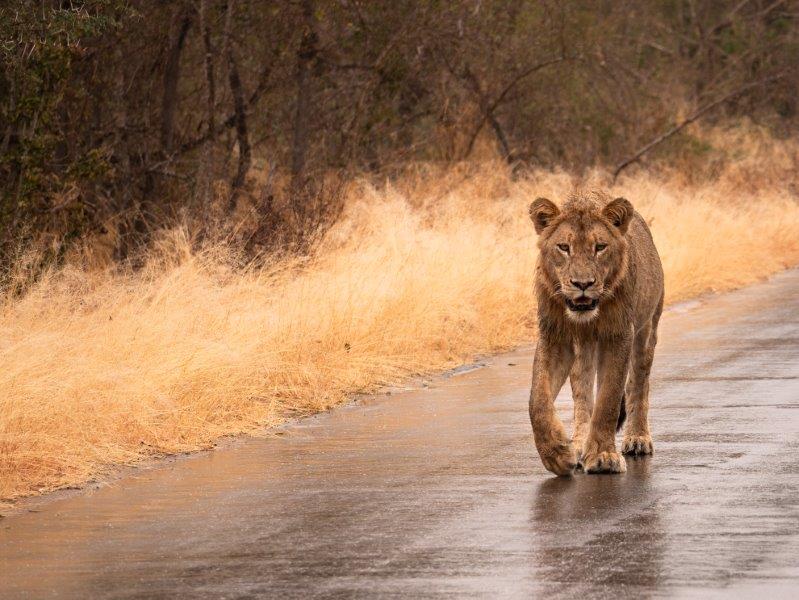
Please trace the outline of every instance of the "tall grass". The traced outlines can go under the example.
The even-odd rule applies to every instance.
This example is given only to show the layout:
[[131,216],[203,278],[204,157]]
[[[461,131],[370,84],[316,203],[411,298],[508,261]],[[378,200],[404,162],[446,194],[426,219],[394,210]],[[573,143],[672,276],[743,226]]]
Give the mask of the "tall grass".
[[[343,219],[331,230],[312,259],[285,259],[256,267],[234,267],[223,246],[192,253],[183,231],[166,232],[144,269],[133,273],[68,267],[48,273],[22,296],[6,294],[0,319],[0,498],[7,499],[81,483],[107,473],[114,465],[131,464],[150,456],[207,448],[222,435],[261,431],[292,416],[327,409],[356,392],[461,363],[480,353],[494,352],[534,338],[533,270],[536,258],[535,235],[527,216],[527,204],[539,194],[562,200],[576,183],[567,173],[539,172],[513,182],[502,165],[488,163],[442,171],[424,170],[378,188],[361,182],[350,189]],[[744,285],[799,262],[799,206],[792,188],[797,148],[761,139],[750,144],[742,158],[724,163],[710,184],[688,185],[678,173],[656,175],[639,172],[621,180],[612,193],[626,196],[650,222],[666,270],[668,302]],[[589,186],[607,185],[607,175],[596,171],[580,183]]]

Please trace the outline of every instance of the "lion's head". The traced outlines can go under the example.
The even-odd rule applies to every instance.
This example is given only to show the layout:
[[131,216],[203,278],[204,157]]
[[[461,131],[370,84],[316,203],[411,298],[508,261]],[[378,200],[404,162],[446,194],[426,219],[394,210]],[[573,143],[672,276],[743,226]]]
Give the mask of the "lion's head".
[[551,298],[562,303],[567,318],[579,323],[588,323],[597,317],[603,301],[612,296],[615,287],[627,269],[628,245],[625,235],[634,213],[632,204],[624,198],[611,199],[600,193],[573,195],[560,210],[550,199],[538,198],[530,205],[529,212],[539,238],[539,281]]

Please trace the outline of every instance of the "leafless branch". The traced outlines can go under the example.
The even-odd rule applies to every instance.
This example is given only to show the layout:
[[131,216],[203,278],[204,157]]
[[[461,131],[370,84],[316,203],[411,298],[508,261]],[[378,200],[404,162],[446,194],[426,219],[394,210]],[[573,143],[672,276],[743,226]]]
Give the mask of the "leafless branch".
[[731,92],[720,98],[701,107],[682,121],[651,141],[641,148],[634,154],[617,165],[613,173],[613,182],[615,182],[621,172],[626,168],[639,160],[648,152],[680,131],[713,109],[737,97],[750,90],[775,81],[783,77],[783,73],[771,77],[747,84]]
[[463,70],[462,74],[458,75],[450,63],[444,58],[444,62],[451,74],[467,83],[473,93],[477,96],[480,107],[481,118],[470,135],[463,158],[467,158],[471,153],[477,138],[487,122],[494,131],[504,160],[511,160],[511,152],[507,137],[494,112],[507,98],[509,93],[522,81],[533,74],[548,66],[567,60],[566,56],[562,56],[541,62],[521,71],[508,82],[494,100],[489,101],[487,94],[483,89],[478,79],[468,65]]

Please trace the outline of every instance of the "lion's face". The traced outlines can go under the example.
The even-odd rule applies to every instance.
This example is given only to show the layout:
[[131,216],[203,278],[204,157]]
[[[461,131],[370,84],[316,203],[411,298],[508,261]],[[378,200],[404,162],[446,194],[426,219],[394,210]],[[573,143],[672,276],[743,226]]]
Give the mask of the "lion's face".
[[602,207],[590,202],[574,202],[567,204],[563,211],[547,199],[539,198],[530,206],[530,213],[540,237],[539,241],[541,274],[545,285],[552,296],[562,303],[566,315],[570,320],[580,323],[587,323],[596,318],[599,313],[603,300],[610,296],[627,262],[627,243],[624,235],[633,212],[631,204],[623,198],[619,198]]

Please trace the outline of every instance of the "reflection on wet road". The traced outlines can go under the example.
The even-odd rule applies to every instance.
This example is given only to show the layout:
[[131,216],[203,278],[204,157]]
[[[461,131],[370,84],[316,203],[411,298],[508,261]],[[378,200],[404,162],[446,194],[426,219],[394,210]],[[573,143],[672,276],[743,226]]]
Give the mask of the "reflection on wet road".
[[[248,441],[231,448],[141,472],[96,491],[43,504],[40,511],[0,519],[0,597],[148,598],[353,597],[703,597],[799,597],[799,272],[792,271],[762,285],[666,313],[653,375],[652,414],[655,457],[629,461],[626,475],[554,478],[542,468],[533,446],[526,412],[531,356],[530,349],[489,359],[486,367],[436,381],[427,389],[377,398],[304,421],[278,439]],[[567,390],[558,400],[562,418],[571,420]]]

